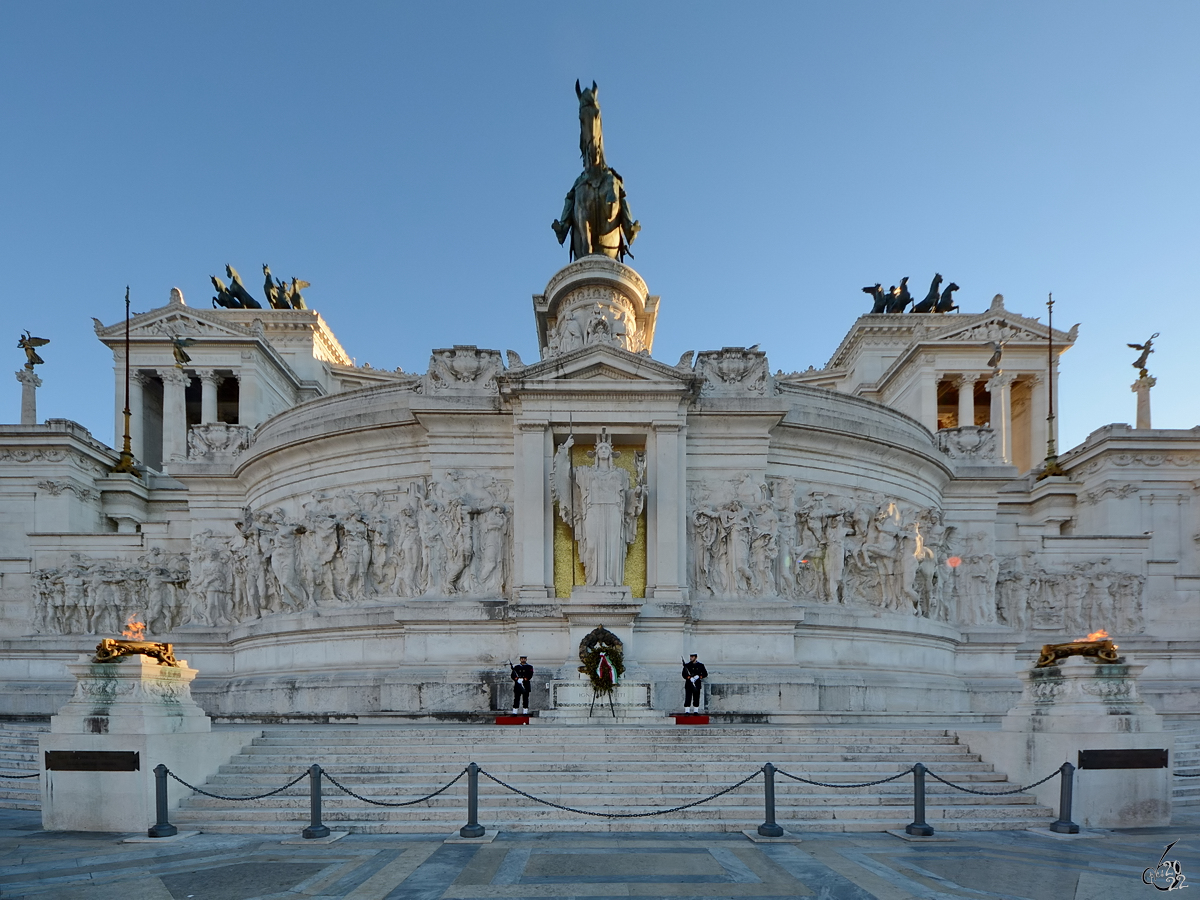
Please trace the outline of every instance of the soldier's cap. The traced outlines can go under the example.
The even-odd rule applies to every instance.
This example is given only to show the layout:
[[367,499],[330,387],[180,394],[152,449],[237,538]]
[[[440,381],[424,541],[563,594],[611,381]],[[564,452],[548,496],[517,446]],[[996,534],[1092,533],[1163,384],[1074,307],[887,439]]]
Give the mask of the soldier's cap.
[[519,658],[522,660],[526,660],[528,658],[525,656],[520,656]]
[[693,653],[694,654],[690,654],[691,658],[697,658],[697,654]]

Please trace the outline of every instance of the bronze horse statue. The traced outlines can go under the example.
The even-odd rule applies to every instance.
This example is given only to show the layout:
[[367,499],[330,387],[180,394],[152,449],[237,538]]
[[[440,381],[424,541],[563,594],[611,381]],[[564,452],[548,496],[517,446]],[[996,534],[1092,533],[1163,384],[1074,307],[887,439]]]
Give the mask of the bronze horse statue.
[[578,80],[575,87],[579,105],[580,131],[580,150],[585,168],[566,196],[562,213],[551,225],[561,245],[569,238],[571,259],[599,253],[622,261],[640,229],[640,223],[633,219],[620,175],[605,163],[600,109],[597,98],[598,89],[594,81],[589,89],[581,89]]
[[911,313],[929,313],[934,312],[939,298],[940,286],[944,278],[937,272],[933,279],[928,293],[924,299],[911,308]]

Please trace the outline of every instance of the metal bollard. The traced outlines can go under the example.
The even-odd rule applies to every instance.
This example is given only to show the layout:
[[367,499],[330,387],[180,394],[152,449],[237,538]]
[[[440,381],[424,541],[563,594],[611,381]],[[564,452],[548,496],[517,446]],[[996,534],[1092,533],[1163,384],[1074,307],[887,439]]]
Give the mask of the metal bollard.
[[178,829],[168,821],[167,776],[168,771],[167,767],[161,763],[154,768],[156,795],[156,824],[147,830],[147,836],[153,838],[163,838],[173,836],[178,833]]
[[314,839],[328,837],[330,833],[330,829],[322,823],[321,796],[321,787],[322,769],[317,763],[309,767],[310,789],[310,825],[302,831],[302,837],[306,839]]
[[460,836],[464,838],[479,838],[485,834],[485,828],[478,823],[478,775],[480,768],[472,761],[468,767],[468,822],[460,830]]
[[925,774],[927,770],[923,764],[919,762],[913,766],[914,784],[914,821],[905,827],[905,832],[910,835],[917,836],[930,836],[934,835],[934,829],[925,822]]
[[1059,819],[1050,825],[1050,830],[1055,833],[1068,834],[1077,834],[1080,830],[1079,826],[1071,821],[1073,796],[1073,775],[1076,767],[1065,761],[1060,768],[1060,792]]
[[765,822],[757,827],[757,834],[766,837],[782,837],[785,831],[775,822],[775,802],[774,775],[777,769],[768,761],[762,768],[764,776]]

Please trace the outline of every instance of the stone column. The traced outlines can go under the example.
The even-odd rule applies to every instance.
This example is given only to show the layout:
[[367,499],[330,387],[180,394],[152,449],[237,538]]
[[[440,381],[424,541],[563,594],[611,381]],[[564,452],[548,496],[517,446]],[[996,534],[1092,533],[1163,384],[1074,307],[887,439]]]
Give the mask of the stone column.
[[1030,392],[1029,445],[1029,457],[1032,466],[1038,467],[1038,461],[1046,459],[1048,448],[1048,424],[1047,420],[1048,410],[1047,381],[1043,375],[1033,374],[1023,378],[1028,383]]
[[553,582],[553,532],[554,524],[552,502],[548,489],[548,470],[546,462],[551,441],[548,421],[518,421],[517,426],[514,517],[513,524],[517,597],[520,601],[544,601],[553,594],[549,587]]
[[1015,379],[1015,375],[999,372],[989,379],[985,386],[991,395],[991,427],[997,433],[999,454],[1005,463],[1012,464],[1011,401],[1011,385]]
[[974,374],[962,374],[955,382],[958,392],[958,427],[964,427],[974,426],[974,389],[978,376]]
[[211,371],[200,373],[202,395],[201,400],[201,424],[208,424],[217,422],[217,389],[224,378]]
[[21,418],[21,425],[37,425],[36,398],[36,389],[41,386],[42,380],[31,368],[22,368],[16,372],[16,378],[22,385]]
[[650,492],[647,521],[648,574],[647,597],[662,601],[683,600],[686,581],[686,474],[683,426],[678,421],[654,424],[652,453],[648,477]]
[[239,407],[238,422],[253,429],[260,423],[258,408],[258,393],[254,371],[252,367],[245,367],[235,373],[239,386],[238,403]]
[[1138,378],[1131,387],[1131,391],[1137,394],[1136,429],[1152,429],[1151,418],[1150,391],[1156,384],[1156,378],[1146,375]]
[[924,369],[916,376],[920,379],[919,402],[919,414],[915,417],[932,432],[936,432],[938,428],[938,390],[940,378],[938,371],[930,369]]
[[131,451],[135,459],[139,461],[144,461],[145,440],[144,429],[144,389],[149,377],[138,372],[131,372],[129,385],[130,395],[129,401],[131,414],[130,419]]
[[158,370],[163,383],[163,441],[162,456],[164,464],[179,459],[186,459],[187,433],[185,397],[185,389],[189,381],[188,376],[181,370],[172,368]]

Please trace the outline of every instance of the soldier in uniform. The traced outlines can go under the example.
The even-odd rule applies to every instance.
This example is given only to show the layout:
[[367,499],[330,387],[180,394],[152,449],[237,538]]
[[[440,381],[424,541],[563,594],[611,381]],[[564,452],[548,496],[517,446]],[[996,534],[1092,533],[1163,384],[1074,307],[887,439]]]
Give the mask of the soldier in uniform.
[[683,665],[682,672],[685,688],[685,713],[701,713],[702,681],[709,675],[703,663],[699,662],[696,654],[691,654],[688,662]]
[[527,663],[527,657],[521,655],[519,664],[511,667],[511,676],[514,687],[514,696],[512,714],[528,713],[528,706],[531,680],[534,673],[533,667]]

